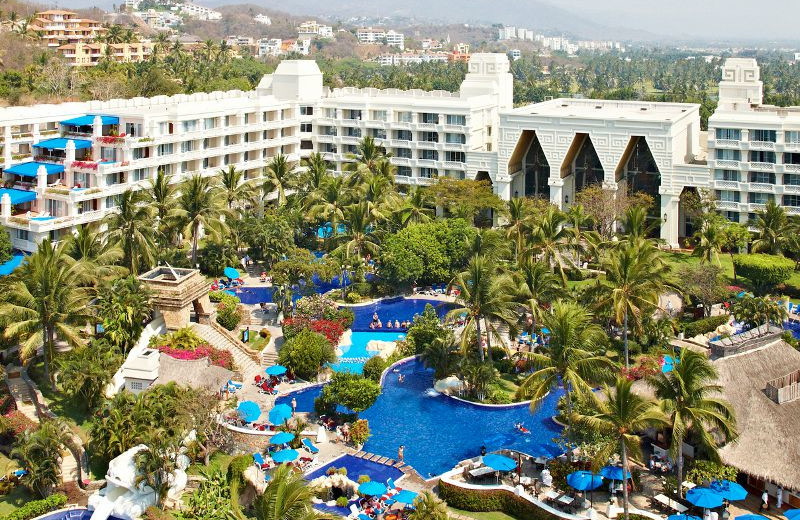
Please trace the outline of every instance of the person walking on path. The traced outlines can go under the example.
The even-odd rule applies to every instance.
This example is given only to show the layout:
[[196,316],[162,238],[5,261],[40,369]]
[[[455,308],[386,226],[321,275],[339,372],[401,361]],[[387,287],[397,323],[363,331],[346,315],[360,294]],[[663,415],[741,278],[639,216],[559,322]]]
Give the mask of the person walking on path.
[[767,491],[765,487],[762,494],[761,499],[760,511],[769,511],[769,496]]

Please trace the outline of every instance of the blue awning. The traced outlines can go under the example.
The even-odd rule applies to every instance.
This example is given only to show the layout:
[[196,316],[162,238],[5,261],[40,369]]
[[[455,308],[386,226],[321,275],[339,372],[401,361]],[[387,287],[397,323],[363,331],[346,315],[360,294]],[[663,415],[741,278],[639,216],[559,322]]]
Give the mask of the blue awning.
[[25,256],[21,253],[15,253],[10,260],[0,265],[0,276],[6,276],[10,274],[21,264]]
[[11,200],[11,204],[14,205],[31,201],[35,200],[37,196],[36,192],[16,189],[10,188],[0,188],[0,201],[2,201],[2,197],[6,194],[8,194]]
[[29,177],[36,177],[39,166],[44,166],[48,175],[53,174],[62,173],[65,169],[63,165],[50,163],[43,163],[33,161],[35,162],[28,162],[20,163],[4,169],[4,172]]
[[92,144],[91,140],[58,138],[47,139],[33,145],[35,147],[50,149],[57,149],[62,150],[66,148],[69,141],[73,142],[76,149],[80,149],[91,148]]
[[[90,114],[81,116],[59,122],[64,125],[77,126],[93,126],[95,115]],[[119,118],[115,116],[109,116],[101,115],[102,125],[114,125],[119,124]]]

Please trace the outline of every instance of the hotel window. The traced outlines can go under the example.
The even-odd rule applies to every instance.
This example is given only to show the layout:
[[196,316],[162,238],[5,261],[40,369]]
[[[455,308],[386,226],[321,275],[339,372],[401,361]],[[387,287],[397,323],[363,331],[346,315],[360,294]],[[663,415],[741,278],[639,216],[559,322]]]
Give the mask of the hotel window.
[[314,111],[313,106],[301,106],[300,109],[300,114],[304,116],[310,116],[314,115]]
[[438,170],[434,168],[420,168],[420,175],[418,176],[425,178],[434,178],[438,177]]
[[717,160],[725,160],[740,161],[740,150],[720,149],[715,149],[715,156]]
[[750,131],[750,141],[771,142],[776,142],[776,130],[767,130],[757,129]]
[[740,181],[740,172],[735,170],[725,170],[715,169],[715,180],[733,181],[738,182]]
[[226,115],[225,118],[225,126],[231,126],[235,120],[235,116],[231,115]]
[[204,122],[204,128],[207,129],[212,129],[216,127],[216,119],[214,118],[206,118]]
[[466,116],[462,115],[458,115],[448,114],[446,120],[448,125],[453,125],[466,126]]
[[751,150],[749,156],[750,162],[775,163],[775,153],[771,151],[761,151]]
[[195,149],[194,142],[195,141],[185,141],[181,143],[181,152],[184,153],[190,152],[194,150]]
[[346,136],[360,138],[361,136],[361,128],[347,127],[345,128],[344,128]]
[[734,222],[738,223],[739,221],[739,213],[734,211],[723,211],[722,213],[725,218],[731,222]]
[[325,108],[325,117],[328,118],[333,119],[337,119],[338,117],[337,109],[335,108]]
[[109,196],[105,198],[106,208],[114,208],[118,206],[119,202],[119,195],[115,195],[113,196]]
[[800,153],[784,153],[783,158],[784,156],[784,161],[783,159],[784,164],[796,164],[800,165]]
[[439,137],[437,132],[422,132],[420,133],[421,139],[421,141],[428,142],[437,142],[439,141]]
[[160,169],[163,170],[164,174],[167,175],[172,175],[174,172],[174,164],[163,164],[165,165],[161,165]]
[[308,140],[301,140],[300,143],[300,149],[303,150],[311,150],[313,149],[313,145],[312,141]]
[[358,110],[352,109],[348,111],[347,110],[348,116],[345,118],[352,120],[361,120],[362,118],[362,114],[361,110]]
[[159,134],[162,135],[170,135],[173,133],[174,129],[173,124],[169,122],[162,122],[160,123],[159,124]]
[[249,133],[245,133],[244,135],[243,133],[244,143],[249,143],[250,141],[250,135]]
[[160,156],[169,155],[173,154],[173,143],[166,143],[158,146],[158,155]]
[[739,129],[723,128],[716,128],[716,139],[732,140],[739,141],[741,138],[741,132]]
[[783,175],[783,184],[785,185],[800,186],[800,174],[788,174],[788,173]]
[[196,130],[197,124],[197,120],[189,120],[187,121],[183,121],[182,123],[182,127],[184,132],[191,132]]
[[749,177],[751,183],[758,183],[775,184],[775,174],[768,172],[750,172]]
[[125,131],[128,136],[137,137],[142,136],[143,132],[143,125],[139,123],[125,123]]
[[800,207],[800,195],[789,194],[785,194],[783,197],[783,205],[793,207]]
[[395,151],[395,156],[399,158],[404,158],[411,159],[412,157],[412,153],[411,149],[407,148],[396,148]]
[[223,156],[223,164],[225,165],[229,165],[230,163],[230,156],[231,155],[227,154]]
[[385,129],[380,129],[372,128],[374,129],[370,129],[372,137],[380,139],[386,139],[386,133]]
[[147,168],[139,168],[132,171],[132,175],[133,181],[139,181],[147,179],[149,177]]
[[16,229],[15,231],[17,239],[27,241],[29,240],[29,232],[28,230]]
[[303,133],[310,133],[313,131],[313,127],[312,123],[302,123],[300,126],[300,132]]
[[395,137],[397,140],[412,141],[413,139],[412,132],[408,130],[397,130],[395,133]]
[[445,133],[445,142],[452,144],[465,144],[466,138],[464,134],[450,133]]
[[716,190],[716,197],[719,201],[728,202],[740,202],[740,192],[736,191],[724,190]]
[[112,148],[105,147],[101,147],[101,159],[105,162],[116,162],[116,149]]
[[396,122],[403,123],[408,123],[412,122],[412,113],[408,111],[400,111],[396,112]]
[[184,173],[189,172],[190,170],[189,163],[188,161],[185,161],[181,162],[181,172]]
[[438,153],[436,150],[432,150],[422,149],[424,150],[420,150],[420,159],[429,160],[438,160]]
[[800,131],[786,131],[785,134],[785,142],[791,144],[800,144]]
[[774,197],[772,194],[751,192],[749,195],[749,202],[755,204],[767,204],[768,201],[774,201]]
[[396,176],[410,177],[412,174],[411,168],[407,166],[398,166],[396,172]]
[[439,115],[435,113],[421,113],[421,118],[420,122],[426,124],[438,124],[439,120]]
[[210,139],[208,138],[204,138],[203,141],[203,149],[208,149],[210,146]]
[[372,118],[373,120],[382,121],[387,121],[388,115],[386,110],[373,110],[372,113]]
[[208,159],[207,157],[203,159],[202,166],[205,169],[209,168],[209,163],[210,165],[209,157]]
[[226,147],[230,145],[231,143],[231,137],[230,135],[226,135],[223,140],[224,144]]
[[457,152],[445,151],[445,160],[447,161],[458,162],[462,163],[466,162],[465,153],[463,152]]

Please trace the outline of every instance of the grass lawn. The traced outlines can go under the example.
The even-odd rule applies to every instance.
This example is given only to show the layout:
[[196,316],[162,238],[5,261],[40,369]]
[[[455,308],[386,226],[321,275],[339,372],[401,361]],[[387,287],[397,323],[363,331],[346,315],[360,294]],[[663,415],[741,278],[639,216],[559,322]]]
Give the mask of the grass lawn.
[[88,442],[89,436],[88,434],[91,416],[85,408],[79,403],[58,392],[53,392],[49,382],[45,377],[43,360],[37,359],[28,366],[28,373],[33,380],[37,385],[51,411],[66,421],[77,435],[82,439],[84,443]]
[[251,330],[250,332],[249,347],[254,350],[259,352],[263,350],[267,345],[269,341],[269,337],[265,338],[261,337],[258,331]]
[[223,473],[227,471],[228,466],[234,457],[233,455],[229,455],[221,452],[217,452],[212,455],[208,467],[200,463],[191,465],[186,472],[190,475],[200,475],[202,470],[209,471],[216,469],[220,469]]
[[448,507],[448,510],[454,513],[477,520],[516,520],[516,518],[501,512],[477,512],[465,511],[450,507]]
[[514,374],[501,374],[497,381],[492,385],[503,391],[513,399],[517,389],[519,385],[522,381],[518,375]]
[[24,486],[18,485],[8,494],[4,496],[0,496],[0,517],[4,517],[30,501],[37,499]]

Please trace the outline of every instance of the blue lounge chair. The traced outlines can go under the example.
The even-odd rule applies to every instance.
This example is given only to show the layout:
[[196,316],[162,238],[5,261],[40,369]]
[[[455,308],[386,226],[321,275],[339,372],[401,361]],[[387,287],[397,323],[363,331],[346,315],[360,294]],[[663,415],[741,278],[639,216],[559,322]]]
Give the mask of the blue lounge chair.
[[269,473],[265,473],[264,478],[264,482],[269,482],[271,479],[271,475]]
[[266,463],[261,453],[257,452],[253,454],[254,463],[260,468],[263,468],[266,464]]
[[360,513],[357,518],[359,519],[357,520],[373,520],[372,518],[367,515],[363,513]]
[[389,492],[392,493],[398,492],[402,490],[401,488],[397,487],[393,479],[392,478],[388,478],[386,482],[387,486]]
[[241,389],[243,387],[243,383],[241,382],[235,382],[231,380],[229,380],[228,383],[228,385],[233,387],[237,389]]
[[313,443],[307,438],[303,438],[302,441],[303,446],[311,453],[316,455],[319,451],[319,449],[313,445]]

